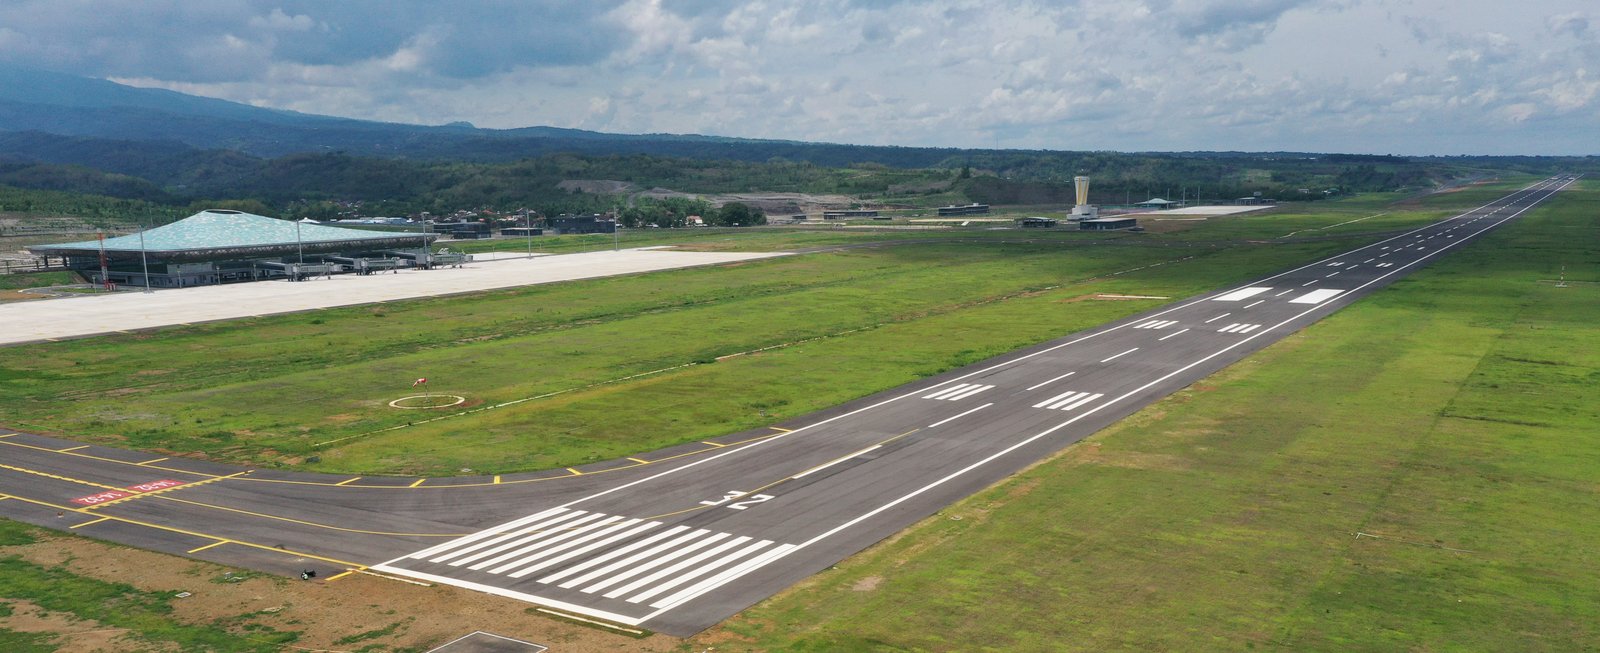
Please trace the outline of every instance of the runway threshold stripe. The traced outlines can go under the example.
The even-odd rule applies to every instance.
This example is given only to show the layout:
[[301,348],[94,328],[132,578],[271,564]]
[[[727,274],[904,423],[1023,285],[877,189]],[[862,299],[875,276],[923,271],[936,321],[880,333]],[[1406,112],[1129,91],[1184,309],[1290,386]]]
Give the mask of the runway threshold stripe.
[[[751,540],[750,536],[741,536],[725,542],[715,547],[663,569],[604,595],[607,598],[617,598],[628,594],[728,550],[741,545]],[[637,603],[677,586],[699,575],[698,573],[682,574],[672,580],[655,586],[647,591],[628,598],[628,602]]]
[[661,565],[666,564],[731,536],[731,534],[723,532],[714,532],[707,536],[698,538],[687,544],[620,573],[608,577],[581,590],[585,593],[595,593],[649,571]]
[[[725,567],[734,562],[752,555],[775,542],[769,540],[762,540],[747,545],[735,551],[680,575],[670,581],[629,599],[629,602],[638,603],[690,581],[705,576]],[[781,545],[786,547],[791,545]]]
[[727,583],[783,556],[795,549],[798,545],[784,544],[748,561],[659,601],[649,604],[655,608],[664,608],[682,602]]
[[[576,526],[562,533],[546,537],[541,535],[526,537],[515,541],[499,550],[511,549],[493,558],[471,565],[468,569],[479,570],[489,567],[497,567],[503,563],[517,559],[530,559],[530,561],[577,546],[597,537],[602,537],[618,528],[626,528],[638,523],[640,519],[625,519],[620,516],[610,516],[588,525]],[[464,561],[458,560],[453,565],[462,565]],[[491,551],[483,555],[491,555],[499,551]],[[517,566],[519,562],[514,562],[509,566]],[[529,556],[537,551],[537,555]]]
[[[635,543],[607,553],[556,573],[537,579],[538,583],[551,584],[562,579],[608,561],[649,545],[655,542],[675,535],[689,529],[689,526],[679,525]],[[508,575],[513,578],[519,578],[529,573],[525,570]]]
[[585,585],[603,576],[613,573],[622,568],[686,543],[711,532],[707,529],[696,529],[691,532],[679,535],[673,539],[656,545],[627,557],[594,570],[558,585],[564,589],[572,589],[581,585]]
[[505,531],[499,532],[497,536],[474,544],[468,547],[431,559],[435,563],[442,563],[463,555],[489,547],[493,547],[512,539],[533,533],[547,533],[559,528],[569,527],[585,515],[599,513],[588,513],[584,511],[569,511],[509,532]]
[[525,558],[491,571],[491,573],[503,573],[516,569],[511,577],[520,577],[561,563],[641,533],[661,525],[661,522],[651,521],[628,528],[597,541],[540,562],[537,556]]
[[928,428],[932,428],[937,427],[960,418],[989,407],[993,405],[993,403],[987,403],[954,416],[940,421],[930,425]]
[[[499,544],[449,562],[450,566],[460,566],[475,562],[502,552],[532,543],[536,546],[566,539],[582,532],[592,526],[591,522],[603,525],[622,518],[609,516],[602,513],[590,513],[580,518],[564,523],[558,528],[523,533]],[[485,565],[474,565],[471,569],[478,569]]]
[[1026,388],[1027,391],[1031,391],[1050,384],[1073,375],[1075,371],[1066,373],[1030,387]]
[[504,534],[509,531],[546,518],[552,515],[557,515],[571,511],[563,508],[552,508],[491,529],[486,529],[477,533],[421,550],[408,556],[413,559],[422,559],[449,551],[458,547],[469,545],[490,538]]

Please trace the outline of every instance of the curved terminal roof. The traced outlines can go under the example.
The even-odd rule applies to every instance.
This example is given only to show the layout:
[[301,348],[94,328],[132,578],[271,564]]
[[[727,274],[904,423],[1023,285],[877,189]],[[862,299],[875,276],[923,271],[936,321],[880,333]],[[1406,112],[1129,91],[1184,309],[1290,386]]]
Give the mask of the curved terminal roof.
[[[430,233],[385,231],[353,229],[276,219],[238,211],[211,209],[172,223],[147,230],[142,235],[136,234],[104,239],[104,251],[110,254],[143,253],[169,259],[197,259],[221,256],[263,256],[293,251],[324,252],[355,248],[363,249],[420,247],[437,236]],[[28,247],[35,254],[61,256],[97,256],[102,246],[98,239]]]

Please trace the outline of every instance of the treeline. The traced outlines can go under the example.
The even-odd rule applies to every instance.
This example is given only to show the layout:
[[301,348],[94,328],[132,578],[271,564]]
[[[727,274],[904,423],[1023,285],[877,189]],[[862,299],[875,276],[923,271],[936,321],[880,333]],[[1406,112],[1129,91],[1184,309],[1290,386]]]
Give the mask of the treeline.
[[669,228],[691,226],[690,219],[697,216],[702,220],[702,226],[726,226],[731,227],[761,225],[767,224],[767,219],[762,209],[739,202],[729,202],[719,208],[704,200],[676,197],[663,198],[643,198],[618,212],[618,221],[626,228],[656,227]]

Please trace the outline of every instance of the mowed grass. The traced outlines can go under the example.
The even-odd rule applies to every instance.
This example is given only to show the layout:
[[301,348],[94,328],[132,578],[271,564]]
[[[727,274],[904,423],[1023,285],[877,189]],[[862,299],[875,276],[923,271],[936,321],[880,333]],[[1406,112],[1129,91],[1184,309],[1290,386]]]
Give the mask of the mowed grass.
[[[963,502],[688,643],[694,650],[841,651],[1281,650],[1293,651],[1591,651],[1600,647],[1600,351],[1600,186],[1590,184],[1339,313]],[[1563,289],[1551,283],[1564,263],[1571,283]]]
[[[1353,240],[1283,245],[1217,245],[1204,226],[1195,229],[1196,243],[1174,242],[1171,248],[1129,237],[1130,246],[1057,236],[1017,240],[1018,232],[994,232],[963,242],[884,234],[821,234],[840,242],[894,244],[764,261],[168,329],[157,332],[0,349],[0,424],[130,447],[329,472],[447,474],[464,469],[493,473],[581,464],[762,426],[1158,305],[1162,300],[1122,302],[1070,301],[1099,292],[1178,297],[1208,291],[1349,247]],[[466,416],[376,433],[451,411],[404,411],[387,407],[419,377],[428,377],[427,392],[463,395],[468,410],[519,399],[560,394]],[[1350,219],[1344,210],[1294,216],[1293,223],[1330,225]],[[750,233],[757,241],[812,245],[815,234]],[[1418,223],[1447,207],[1396,212]],[[1255,235],[1276,235],[1284,225],[1259,220]],[[744,234],[709,233],[702,245]],[[777,346],[759,355],[717,358]]]

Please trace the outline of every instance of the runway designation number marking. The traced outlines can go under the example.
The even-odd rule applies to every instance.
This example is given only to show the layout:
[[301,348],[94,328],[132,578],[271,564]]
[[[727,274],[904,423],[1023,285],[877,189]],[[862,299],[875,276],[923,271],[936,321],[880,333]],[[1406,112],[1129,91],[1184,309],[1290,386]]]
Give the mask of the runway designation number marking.
[[745,497],[747,493],[740,491],[729,491],[721,499],[713,501],[700,501],[700,505],[713,506],[719,506],[725,504],[727,508],[738,510],[745,510],[751,506],[771,500],[776,497],[771,495],[759,494],[751,495],[748,499],[727,503],[733,500]]

